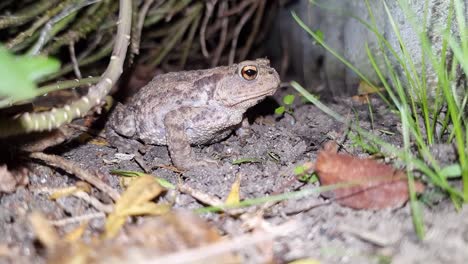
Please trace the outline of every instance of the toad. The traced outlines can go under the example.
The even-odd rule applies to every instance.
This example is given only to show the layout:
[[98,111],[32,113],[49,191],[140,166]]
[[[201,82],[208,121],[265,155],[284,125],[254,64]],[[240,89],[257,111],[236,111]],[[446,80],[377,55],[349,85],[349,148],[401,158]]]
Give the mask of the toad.
[[235,129],[241,126],[247,109],[257,104],[267,96],[273,95],[279,86],[280,81],[278,73],[269,64],[269,59],[258,59],[250,61],[245,61],[229,66],[216,67],[211,69],[175,72],[159,75],[155,78],[132,97],[128,104],[123,105],[119,103],[110,118],[106,129],[107,139],[114,146],[118,148],[119,152],[136,153],[142,144],[163,145],[167,146],[172,161],[175,167],[185,170],[200,166],[204,166],[217,163],[212,160],[195,156],[191,146],[215,143],[225,138]]

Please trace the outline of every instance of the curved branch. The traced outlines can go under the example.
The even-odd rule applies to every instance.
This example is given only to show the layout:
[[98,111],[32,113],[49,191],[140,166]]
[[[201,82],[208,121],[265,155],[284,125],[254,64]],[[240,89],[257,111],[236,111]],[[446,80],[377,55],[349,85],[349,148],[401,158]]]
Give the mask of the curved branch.
[[0,137],[6,137],[31,132],[35,132],[53,129],[70,122],[75,118],[83,116],[93,107],[97,105],[102,101],[119,78],[123,70],[123,66],[130,38],[131,20],[132,9],[131,0],[119,0],[119,19],[117,23],[118,26],[116,38],[109,64],[106,70],[103,74],[100,81],[94,86],[90,88],[88,94],[73,102],[60,108],[55,108],[49,111],[37,113],[25,113],[20,115],[13,119],[4,120],[0,120]]

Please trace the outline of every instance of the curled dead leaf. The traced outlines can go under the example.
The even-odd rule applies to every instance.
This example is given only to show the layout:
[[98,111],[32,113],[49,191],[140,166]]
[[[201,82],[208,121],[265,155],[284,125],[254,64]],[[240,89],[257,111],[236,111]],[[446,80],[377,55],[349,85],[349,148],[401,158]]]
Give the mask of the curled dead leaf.
[[0,165],[0,193],[4,192],[6,193],[10,193],[15,191],[17,186],[19,185],[23,186],[28,184],[28,174],[29,172],[27,168],[23,167],[16,169],[12,170],[8,169],[7,165],[3,164],[4,165]]
[[[351,186],[336,189],[331,192],[333,198],[341,205],[357,209],[371,209],[396,208],[401,206],[408,200],[409,196],[407,180],[407,176],[403,171],[397,170],[391,166],[377,162],[371,159],[362,159],[346,154],[337,153],[337,147],[335,143],[330,142],[319,152],[315,166],[322,186],[337,184],[347,183]],[[415,181],[416,189],[418,193],[424,192],[424,186],[421,182]]]
[[226,199],[225,204],[233,206],[239,204],[240,200],[240,185],[242,177],[242,174],[240,173],[239,172],[236,176],[236,178],[231,187],[231,189]]

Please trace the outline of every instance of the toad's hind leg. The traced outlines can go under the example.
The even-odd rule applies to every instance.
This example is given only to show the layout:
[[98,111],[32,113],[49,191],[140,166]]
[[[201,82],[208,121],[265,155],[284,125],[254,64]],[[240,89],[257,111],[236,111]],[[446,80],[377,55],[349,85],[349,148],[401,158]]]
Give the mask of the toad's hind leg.
[[184,116],[183,111],[179,111],[175,110],[166,114],[164,121],[165,128],[166,132],[166,139],[169,152],[174,165],[178,168],[183,169],[190,169],[195,167],[202,166],[217,165],[216,161],[209,159],[196,159],[190,144],[188,136],[185,131],[185,127],[184,122],[186,116]]

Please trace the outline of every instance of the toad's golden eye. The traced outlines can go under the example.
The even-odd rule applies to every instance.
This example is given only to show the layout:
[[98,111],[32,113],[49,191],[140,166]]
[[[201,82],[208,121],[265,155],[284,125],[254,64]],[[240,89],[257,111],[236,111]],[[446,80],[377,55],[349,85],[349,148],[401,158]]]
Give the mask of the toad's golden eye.
[[248,66],[244,66],[241,70],[241,76],[246,80],[253,80],[257,77],[258,73],[257,67],[252,65],[246,65]]

